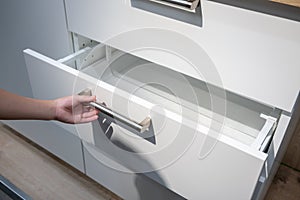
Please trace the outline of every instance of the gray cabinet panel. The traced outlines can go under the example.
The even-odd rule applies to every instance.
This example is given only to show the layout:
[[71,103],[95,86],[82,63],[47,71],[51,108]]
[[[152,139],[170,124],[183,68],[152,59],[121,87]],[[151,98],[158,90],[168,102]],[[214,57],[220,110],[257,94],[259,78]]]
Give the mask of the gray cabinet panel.
[[79,138],[73,134],[58,126],[54,122],[34,121],[5,121],[5,123],[12,127],[26,137],[55,155],[80,171],[84,172],[84,168],[81,142]]

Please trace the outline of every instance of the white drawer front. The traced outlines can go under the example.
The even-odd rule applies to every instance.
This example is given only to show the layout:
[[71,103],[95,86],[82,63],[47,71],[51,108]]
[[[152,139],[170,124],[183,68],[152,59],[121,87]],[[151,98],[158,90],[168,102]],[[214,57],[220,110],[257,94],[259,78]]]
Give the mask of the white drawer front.
[[[144,200],[162,199],[183,200],[184,198],[171,191],[167,188],[163,186],[141,174],[137,174],[130,170],[125,168],[115,161],[111,159],[104,154],[96,148],[87,143],[84,142],[84,154],[85,158],[86,174],[109,189],[117,194],[124,199],[137,200],[143,199]],[[114,170],[117,168],[123,168],[123,171]],[[107,163],[110,163],[110,166],[107,166]],[[124,171],[128,171],[128,173],[124,173]],[[116,166],[113,169],[112,166]]]
[[[103,119],[88,124],[76,126],[78,134],[89,143],[95,146],[109,157],[135,172],[150,172],[146,175],[166,187],[188,199],[199,199],[203,198],[218,199],[250,199],[266,159],[267,155],[233,138],[221,135],[213,139],[210,145],[210,137],[206,138],[208,131],[203,125],[195,124],[181,116],[171,111],[154,110],[155,104],[139,97],[130,94],[107,83],[94,78],[31,50],[25,50],[25,58],[34,96],[38,98],[48,99],[78,93],[86,88],[91,88],[99,101],[106,103],[108,107],[119,108],[119,112],[138,122],[146,116],[150,115],[152,119],[152,125],[149,132],[155,136],[155,142],[146,140],[132,132],[113,124],[111,134],[103,128]],[[203,157],[199,156],[204,141],[212,149],[208,155]],[[102,163],[110,168],[109,163]]]
[[[96,146],[99,150],[118,162],[135,172],[141,172],[146,171],[145,175],[170,189],[188,199],[200,199],[204,198],[215,199],[251,199],[257,181],[264,163],[265,155],[251,154],[235,148],[222,142],[218,142],[209,155],[203,159],[199,159],[199,153],[204,137],[198,136],[190,147],[184,152],[179,152],[175,145],[179,142],[173,142],[170,147],[154,153],[144,153],[148,149],[152,150],[154,144],[141,140],[131,139],[132,136],[124,134],[124,130],[120,132],[114,130],[110,141],[100,130],[95,128],[94,134]],[[129,171],[119,168],[115,168],[109,163],[97,160],[107,166],[121,172],[129,173]],[[175,139],[182,141],[182,145],[184,145],[184,134],[189,134],[187,129],[185,133]],[[171,135],[173,132],[170,130],[161,134]],[[233,141],[226,141],[229,143]],[[158,143],[160,142],[157,137]]]
[[[179,65],[176,56],[167,58],[164,53],[155,53],[151,51],[136,51],[134,54],[176,70],[217,85],[226,89],[255,100],[291,112],[299,91],[300,83],[298,76],[300,72],[298,57],[300,50],[300,22],[293,21],[243,9],[209,1],[201,1],[203,23],[202,27],[195,26],[131,7],[130,1],[115,0],[117,1],[93,0],[82,1],[78,0],[66,0],[66,7],[69,30],[91,38],[100,42],[107,43],[125,51],[129,51],[135,48],[147,47],[162,48],[178,53],[197,66],[204,77],[193,71]],[[209,77],[207,69],[201,65],[203,57],[201,51],[205,51],[214,64],[216,72],[220,75],[221,83],[213,77]],[[181,51],[188,52],[188,55],[181,55]]]

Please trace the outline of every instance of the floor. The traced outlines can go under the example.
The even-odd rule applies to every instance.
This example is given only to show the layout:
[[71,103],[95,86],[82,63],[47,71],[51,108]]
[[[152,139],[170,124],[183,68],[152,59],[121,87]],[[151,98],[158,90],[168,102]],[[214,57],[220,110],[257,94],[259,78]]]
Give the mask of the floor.
[[279,168],[277,173],[274,179],[266,197],[265,200],[299,200],[300,198],[300,171],[296,170],[284,165],[281,165]]
[[80,172],[66,164],[57,158],[48,153],[22,136],[18,133],[3,124],[0,124],[0,174],[3,176],[34,199],[51,200],[68,199],[77,200],[119,200],[120,198],[97,183],[90,179]]
[[[0,174],[5,177],[22,190],[34,199],[53,200],[61,199],[88,200],[117,200],[122,199],[117,196],[81,173],[45,151],[5,125],[0,124]],[[281,165],[265,199],[268,200],[284,200],[282,199],[296,200],[300,200],[300,171],[295,170],[285,165]]]

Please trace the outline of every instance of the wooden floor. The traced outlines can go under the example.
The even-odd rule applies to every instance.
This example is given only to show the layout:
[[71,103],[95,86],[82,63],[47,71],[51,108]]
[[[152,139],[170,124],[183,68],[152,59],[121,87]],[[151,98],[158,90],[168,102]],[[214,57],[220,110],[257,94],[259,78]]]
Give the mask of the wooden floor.
[[[0,123],[0,174],[5,177],[22,190],[34,199],[39,200],[56,200],[61,199],[84,200],[114,200],[121,199],[103,187],[76,170],[45,151],[8,127]],[[286,165],[281,165],[276,176],[275,177],[267,195],[265,200],[300,200],[300,171],[294,170]]]
[[62,199],[83,200],[116,200],[121,199],[100,185],[73,168],[51,155],[8,127],[0,123],[0,174],[26,193],[34,199],[39,200],[58,200]]
[[300,172],[282,164],[279,168],[277,173],[274,179],[266,197],[265,200],[299,200],[300,198]]

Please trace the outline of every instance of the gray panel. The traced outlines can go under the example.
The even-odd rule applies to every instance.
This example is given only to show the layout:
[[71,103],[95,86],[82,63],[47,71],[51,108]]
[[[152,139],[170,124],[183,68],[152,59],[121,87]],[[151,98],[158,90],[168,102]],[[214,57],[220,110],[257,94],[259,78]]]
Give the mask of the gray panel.
[[51,57],[56,58],[67,55],[71,50],[64,9],[64,1],[60,0],[28,0],[24,1],[16,0],[2,0],[0,3],[0,42],[1,46],[0,53],[0,64],[1,68],[0,79],[0,88],[2,88],[22,95],[31,96],[31,91],[23,56],[22,50],[26,48],[31,48]]
[[[2,0],[0,3],[0,42],[1,46],[0,53],[0,64],[1,68],[0,79],[0,87],[14,93],[26,96],[32,96],[32,93],[23,54],[24,48],[32,48],[48,56],[56,59],[68,55],[72,50],[67,27],[63,0],[28,0],[24,1],[16,0]],[[5,122],[25,136],[32,140],[41,146],[83,172],[83,161],[81,144],[79,138],[50,122],[7,121]]]
[[15,130],[20,132],[26,137],[33,141],[55,155],[69,164],[81,171],[84,172],[83,157],[81,141],[78,137],[71,133],[56,125],[52,122],[38,121],[5,121],[3,122],[13,127]]

